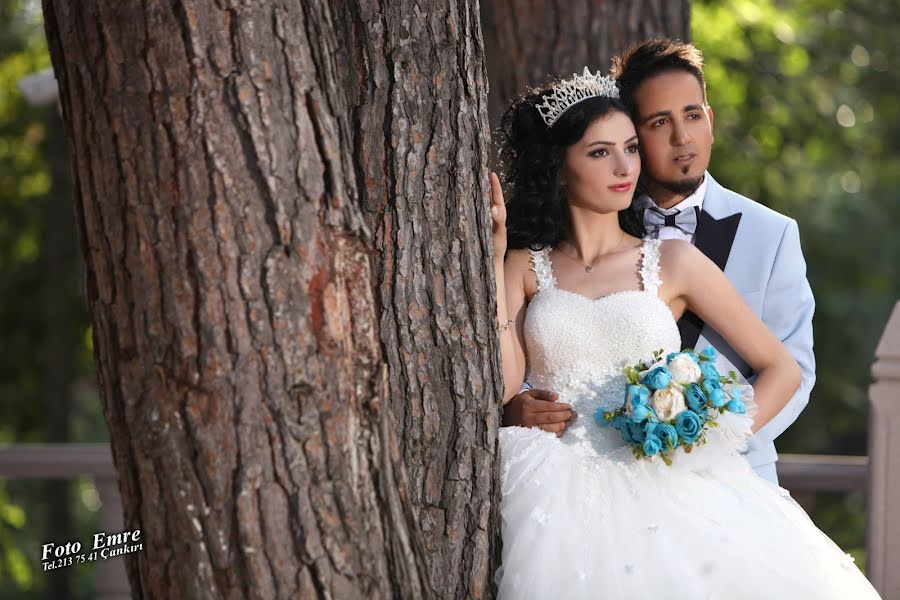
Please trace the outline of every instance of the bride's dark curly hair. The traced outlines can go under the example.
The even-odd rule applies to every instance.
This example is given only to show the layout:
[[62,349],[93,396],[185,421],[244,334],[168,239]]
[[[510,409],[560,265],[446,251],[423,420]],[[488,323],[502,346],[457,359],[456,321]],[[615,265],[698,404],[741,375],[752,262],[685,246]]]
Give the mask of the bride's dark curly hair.
[[[629,114],[624,104],[618,99],[595,97],[581,101],[564,112],[551,128],[547,127],[536,107],[552,91],[552,87],[543,87],[526,93],[512,101],[502,117],[500,125],[496,132],[499,148],[504,195],[507,199],[507,249],[529,248],[537,250],[547,246],[555,246],[569,234],[570,220],[565,193],[561,180],[561,174],[568,148],[580,140],[591,123],[615,111]],[[631,208],[619,212],[619,224],[625,232],[642,238],[645,233],[642,221]]]

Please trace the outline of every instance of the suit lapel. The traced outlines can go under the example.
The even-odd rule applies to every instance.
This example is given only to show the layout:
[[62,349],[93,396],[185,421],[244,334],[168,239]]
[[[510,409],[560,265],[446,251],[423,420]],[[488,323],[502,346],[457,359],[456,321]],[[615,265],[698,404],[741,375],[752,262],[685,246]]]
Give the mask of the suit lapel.
[[[717,219],[708,212],[706,207],[719,213],[722,207],[713,204],[716,200],[719,185],[707,174],[710,179],[704,201],[704,210],[700,211],[694,242],[696,247],[700,250],[724,272],[742,214],[736,213]],[[696,345],[705,324],[701,318],[691,311],[687,311],[677,323],[684,348],[692,348]]]
[[741,217],[743,213],[736,213],[722,219],[718,220],[713,217],[706,211],[702,210],[699,215],[697,229],[695,233],[695,245],[723,271],[727,263]]

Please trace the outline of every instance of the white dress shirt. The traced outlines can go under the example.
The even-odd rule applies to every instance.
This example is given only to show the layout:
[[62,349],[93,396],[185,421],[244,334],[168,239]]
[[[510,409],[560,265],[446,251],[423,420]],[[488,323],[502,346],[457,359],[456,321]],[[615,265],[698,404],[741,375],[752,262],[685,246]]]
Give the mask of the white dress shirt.
[[[690,210],[697,206],[702,210],[703,202],[706,192],[708,178],[704,176],[703,182],[700,185],[691,195],[672,207],[667,209],[658,208],[659,211],[666,215],[672,215],[684,210]],[[659,229],[657,236],[659,240],[678,239],[693,243],[694,235],[689,235],[677,227],[671,226],[664,226]],[[648,195],[644,194],[635,200],[636,207],[642,212],[645,209],[656,205]]]

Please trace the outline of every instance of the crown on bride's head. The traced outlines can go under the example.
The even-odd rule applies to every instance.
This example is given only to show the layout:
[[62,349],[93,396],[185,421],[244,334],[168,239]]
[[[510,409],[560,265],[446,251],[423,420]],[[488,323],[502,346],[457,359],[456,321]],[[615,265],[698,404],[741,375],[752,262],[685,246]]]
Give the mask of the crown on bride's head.
[[573,78],[559,82],[547,96],[542,104],[535,106],[549,129],[567,109],[583,100],[594,97],[620,98],[619,91],[616,85],[616,80],[609,76],[603,75],[598,71],[592,75],[586,66],[582,75],[573,74]]

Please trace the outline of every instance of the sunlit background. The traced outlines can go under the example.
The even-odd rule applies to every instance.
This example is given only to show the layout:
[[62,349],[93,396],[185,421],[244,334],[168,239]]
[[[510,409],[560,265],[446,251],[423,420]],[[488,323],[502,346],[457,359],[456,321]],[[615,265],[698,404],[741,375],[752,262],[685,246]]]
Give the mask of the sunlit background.
[[[867,391],[875,348],[894,303],[900,296],[900,234],[900,129],[898,25],[900,2],[867,0],[790,2],[726,0],[692,2],[692,36],[705,55],[709,102],[714,108],[715,141],[711,171],[719,182],[797,220],[817,305],[814,326],[817,381],[809,405],[795,424],[776,442],[779,452],[866,455]],[[817,494],[811,513],[815,523],[865,566],[865,496],[854,494]]]
[[[867,391],[875,346],[900,291],[900,234],[900,136],[898,0],[808,1],[699,0],[692,2],[692,36],[705,55],[709,100],[714,109],[716,139],[711,170],[719,182],[798,220],[817,304],[814,330],[819,379],[807,410],[777,444],[780,452],[862,455],[866,453]],[[80,287],[83,271],[75,238],[71,183],[60,119],[54,106],[31,107],[17,85],[24,77],[50,67],[38,1],[0,2],[0,444],[40,442],[105,442],[107,437],[93,378],[91,335]],[[40,543],[58,538],[59,514],[71,526],[70,539],[88,540],[98,526],[99,495],[88,478],[66,483],[0,479],[0,598],[51,597],[54,578],[62,578],[74,598],[91,598],[92,564],[43,574],[38,560]],[[814,521],[865,568],[865,498],[860,494],[819,494],[810,499]]]

